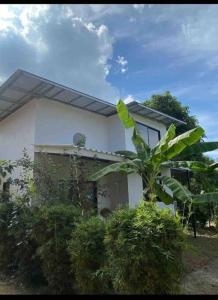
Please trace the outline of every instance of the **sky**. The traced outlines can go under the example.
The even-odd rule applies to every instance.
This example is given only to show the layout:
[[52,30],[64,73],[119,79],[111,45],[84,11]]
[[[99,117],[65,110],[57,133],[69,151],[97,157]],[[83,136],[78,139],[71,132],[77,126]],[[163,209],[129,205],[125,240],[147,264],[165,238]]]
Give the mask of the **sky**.
[[[207,141],[218,140],[218,4],[158,4],[67,4],[38,5],[28,4],[24,5],[0,4],[0,85],[19,68],[105,100],[115,103],[119,98],[123,98],[127,102],[132,100],[143,101],[153,94],[160,94],[168,90],[185,105],[189,106],[191,115],[195,115],[206,132]],[[218,161],[218,151],[212,151],[209,155]]]

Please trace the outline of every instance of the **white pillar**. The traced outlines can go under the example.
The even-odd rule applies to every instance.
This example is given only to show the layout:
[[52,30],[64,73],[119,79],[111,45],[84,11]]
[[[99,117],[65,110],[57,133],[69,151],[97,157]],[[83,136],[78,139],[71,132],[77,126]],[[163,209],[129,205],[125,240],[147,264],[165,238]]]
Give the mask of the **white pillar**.
[[142,178],[137,174],[130,174],[127,176],[128,184],[128,191],[129,207],[133,207],[137,206],[139,202],[143,199],[143,189]]

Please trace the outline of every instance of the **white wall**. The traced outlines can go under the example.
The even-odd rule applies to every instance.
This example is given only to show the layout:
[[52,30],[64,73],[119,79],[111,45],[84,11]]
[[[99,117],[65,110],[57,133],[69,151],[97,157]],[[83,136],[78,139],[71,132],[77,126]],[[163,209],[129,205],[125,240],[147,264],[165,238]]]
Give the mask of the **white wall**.
[[104,117],[97,114],[86,111],[57,102],[43,99],[40,99],[37,104],[37,112],[36,127],[35,144],[73,144],[73,135],[78,132],[83,133],[86,137],[86,147],[95,149],[108,151],[108,127],[107,118]]
[[125,149],[125,129],[119,119],[118,115],[112,115],[112,116],[108,118],[108,132],[109,144],[109,148],[108,150],[112,152]]
[[137,174],[130,174],[127,176],[128,184],[129,206],[132,207],[133,207],[137,206],[139,202],[143,199],[143,189],[142,178]]
[[0,122],[0,159],[5,160],[15,160],[21,158],[24,147],[28,150],[27,151],[32,159],[34,155],[34,150],[33,146],[34,142],[35,126],[35,107],[36,103],[35,100],[25,105],[9,116]]

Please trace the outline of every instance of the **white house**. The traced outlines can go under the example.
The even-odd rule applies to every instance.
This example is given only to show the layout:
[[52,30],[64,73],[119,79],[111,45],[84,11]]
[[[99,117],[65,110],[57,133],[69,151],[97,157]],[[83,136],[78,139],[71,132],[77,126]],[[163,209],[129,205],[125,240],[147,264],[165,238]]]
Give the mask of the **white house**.
[[[81,157],[91,160],[95,158],[104,162],[113,162],[123,160],[121,156],[113,153],[118,150],[134,150],[131,139],[132,129],[125,130],[118,118],[115,105],[48,80],[22,70],[17,70],[0,88],[0,160],[15,160],[21,158],[23,149],[26,148],[30,157],[35,160],[42,151],[51,154],[58,159],[59,156],[66,157],[78,152]],[[113,210],[118,204],[128,202],[130,206],[134,206],[141,199],[143,187],[141,178],[135,174],[127,175],[114,174],[106,177],[97,183],[97,201],[98,209],[106,207]],[[135,101],[128,104],[128,108],[138,123],[138,127],[146,141],[152,148],[165,133],[167,125],[173,122],[179,124],[184,122],[147,107]],[[83,134],[86,138],[85,147],[79,148],[72,143],[76,133]],[[105,196],[98,192],[100,185],[104,185],[108,191]]]

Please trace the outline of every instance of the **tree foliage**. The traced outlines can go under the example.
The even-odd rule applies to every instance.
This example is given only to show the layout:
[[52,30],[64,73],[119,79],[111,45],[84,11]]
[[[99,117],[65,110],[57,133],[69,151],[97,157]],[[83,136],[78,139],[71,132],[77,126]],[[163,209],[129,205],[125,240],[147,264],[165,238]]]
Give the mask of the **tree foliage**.
[[168,91],[167,90],[164,94],[160,95],[161,94],[153,95],[152,95],[150,99],[145,100],[144,105],[162,112],[178,119],[185,122],[187,124],[178,125],[176,128],[176,135],[182,134],[183,133],[200,125],[196,117],[190,115],[189,107],[187,106],[182,105],[182,103],[174,96]]

